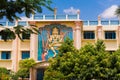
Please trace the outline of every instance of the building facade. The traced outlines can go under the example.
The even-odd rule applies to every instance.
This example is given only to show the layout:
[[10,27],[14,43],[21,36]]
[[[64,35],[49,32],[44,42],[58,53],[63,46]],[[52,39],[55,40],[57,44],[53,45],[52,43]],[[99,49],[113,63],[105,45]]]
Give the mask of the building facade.
[[0,22],[1,25],[2,23],[2,27],[7,27],[11,28],[16,25],[22,25],[26,27],[32,27],[29,25],[35,25],[38,27],[41,34],[35,35],[37,34],[25,35],[21,35],[24,40],[25,41],[21,41],[17,36],[15,40],[9,40],[6,42],[2,40],[2,36],[0,36],[0,67],[6,67],[6,68],[15,72],[19,69],[18,65],[20,60],[27,58],[33,58],[36,62],[36,63],[35,67],[31,69],[31,74],[30,79],[33,80],[42,80],[41,76],[45,75],[41,72],[44,72],[44,67],[48,66],[49,64],[50,63],[46,62],[49,58],[54,57],[56,56],[58,52],[57,49],[64,40],[68,37],[73,40],[74,40],[74,46],[78,49],[79,49],[83,46],[88,43],[90,43],[94,44],[98,39],[102,39],[104,42],[106,46],[106,50],[109,51],[114,51],[118,49],[120,44],[120,22],[117,20],[107,20],[102,21],[99,16],[97,21],[83,21],[79,19],[79,13],[75,15],[55,15],[57,14],[51,15],[35,15],[29,20],[23,20],[12,22],[14,23],[8,22]]

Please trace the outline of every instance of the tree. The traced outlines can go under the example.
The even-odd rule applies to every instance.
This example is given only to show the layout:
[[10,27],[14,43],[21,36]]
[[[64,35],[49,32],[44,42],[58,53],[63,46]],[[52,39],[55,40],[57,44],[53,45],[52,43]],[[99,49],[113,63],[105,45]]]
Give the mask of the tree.
[[119,5],[116,11],[116,15],[118,16],[119,19],[120,17],[120,7]]
[[5,68],[1,67],[0,70],[0,80],[9,80],[10,78],[9,74],[10,74],[8,70]]
[[[36,13],[37,12],[41,13],[42,11],[42,7],[45,7],[50,10],[53,11],[53,10],[50,6],[50,4],[53,2],[50,0],[0,0],[0,19],[3,19],[5,16],[9,21],[14,22],[12,21],[20,19],[20,15],[18,15],[24,13],[26,17],[30,18],[31,15]],[[16,38],[16,34],[22,41],[22,39],[20,35],[23,33],[28,34],[28,33],[31,34],[35,34],[37,33],[38,35],[39,31],[35,26],[35,24],[33,28],[33,24],[31,28],[25,28],[21,25],[18,25],[16,26],[12,29],[2,27],[2,30],[0,30],[0,36],[2,36],[2,38],[5,42],[6,41],[10,39],[14,39]],[[0,28],[2,26],[1,24]]]
[[[115,52],[111,54],[110,53],[105,51],[105,46],[103,42],[104,41],[98,40],[96,44],[95,42],[95,45],[93,45],[89,43],[80,49],[79,51],[75,49],[69,52],[70,51],[68,51],[61,56],[59,54],[56,58],[48,60],[50,61],[50,65],[45,72],[44,80],[47,80],[49,77],[49,80],[93,80],[91,79],[100,80],[119,80],[120,78],[120,68],[119,70],[120,64],[120,49],[119,49]],[[68,46],[69,48],[72,46]],[[63,44],[65,44],[64,42]]]
[[58,56],[56,56],[56,57],[49,60],[50,64],[50,65],[45,72],[44,80],[48,80],[49,77],[49,80],[65,80],[63,79],[68,80],[73,80],[71,79],[75,78],[74,70],[73,69],[76,65],[75,66],[75,61],[79,51],[76,49],[75,48],[73,45],[73,41],[67,38],[60,47],[59,50]]
[[25,60],[21,60],[19,63],[19,68],[20,68],[16,74],[17,74],[17,76],[23,79],[24,78],[29,78],[30,71],[29,71],[32,66],[33,68],[33,66],[35,63],[36,62],[32,59],[23,59]]
[[18,14],[26,13],[25,14],[25,16],[29,18],[31,14],[35,14],[37,12],[41,13],[42,11],[42,7],[45,7],[50,10],[54,10],[50,7],[51,2],[52,4],[51,0],[0,0],[0,19],[3,19],[1,18],[6,17],[9,21],[13,21],[15,19],[20,19],[20,18]]

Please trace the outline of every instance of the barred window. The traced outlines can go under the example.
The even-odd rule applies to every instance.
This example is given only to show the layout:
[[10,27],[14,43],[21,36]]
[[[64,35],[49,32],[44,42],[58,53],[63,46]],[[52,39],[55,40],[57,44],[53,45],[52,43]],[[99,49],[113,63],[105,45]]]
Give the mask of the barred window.
[[30,51],[22,51],[22,59],[30,58]]
[[116,39],[116,32],[114,31],[105,31],[105,39]]
[[84,31],[84,32],[83,36],[84,34],[84,39],[94,39],[95,38],[95,34],[94,31]]
[[9,51],[2,51],[1,55],[1,59],[11,59],[11,52]]

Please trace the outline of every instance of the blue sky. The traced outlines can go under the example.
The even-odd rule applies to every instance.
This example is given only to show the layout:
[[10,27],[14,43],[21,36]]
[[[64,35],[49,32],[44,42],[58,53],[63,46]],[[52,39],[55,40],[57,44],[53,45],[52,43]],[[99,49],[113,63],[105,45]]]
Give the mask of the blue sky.
[[[118,5],[120,5],[120,0],[52,0],[53,3],[51,5],[52,8],[55,8],[56,6],[57,10],[57,14],[76,14],[76,13],[79,9],[80,13],[80,19],[83,20],[97,20],[98,15],[100,15],[103,21],[103,19],[108,19],[106,20],[111,19],[109,20],[114,19],[118,19],[115,14],[114,15],[116,8],[117,10]],[[43,12],[40,14],[53,14],[53,12],[43,7]],[[23,20],[26,20],[29,18],[26,19],[26,16],[25,18],[22,14],[21,16]],[[2,20],[0,20],[0,21],[4,21]]]
[[[118,5],[120,5],[120,0],[52,0],[53,3],[50,5],[54,8],[55,6],[57,9],[57,14],[76,14],[74,13],[78,10],[80,10],[80,19],[85,20],[97,20],[98,15],[101,15],[102,19],[114,19],[115,15],[114,16],[114,12]],[[52,14],[54,13],[44,8],[43,9],[42,15],[43,14]]]

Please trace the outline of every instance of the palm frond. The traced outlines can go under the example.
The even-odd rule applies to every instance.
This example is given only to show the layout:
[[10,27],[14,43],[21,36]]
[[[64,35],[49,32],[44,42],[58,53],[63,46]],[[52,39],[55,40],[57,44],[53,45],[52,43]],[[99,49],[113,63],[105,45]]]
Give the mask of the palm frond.
[[12,39],[15,39],[16,38],[15,33],[8,28],[6,28],[0,31],[0,36],[2,36],[2,39],[5,41]]
[[119,6],[116,11],[115,13],[119,18],[120,16],[120,6]]

